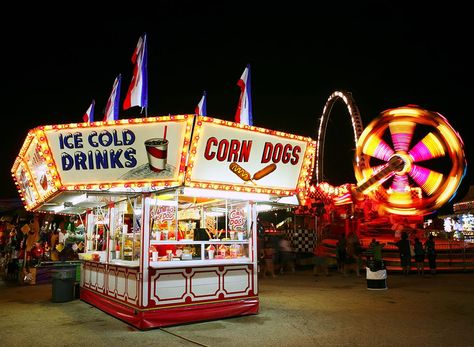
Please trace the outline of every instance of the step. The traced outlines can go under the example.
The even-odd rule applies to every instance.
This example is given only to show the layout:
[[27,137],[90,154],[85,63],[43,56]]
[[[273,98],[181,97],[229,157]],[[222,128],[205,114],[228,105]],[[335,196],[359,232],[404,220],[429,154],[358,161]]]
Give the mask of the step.
[[[436,271],[439,272],[453,272],[457,271],[464,272],[469,272],[474,271],[474,265],[464,267],[458,266],[437,266]],[[402,270],[401,266],[396,266],[386,265],[385,268],[390,272],[402,272]],[[429,273],[430,271],[429,267],[424,266],[426,267],[424,269],[425,273]],[[416,267],[411,267],[411,272],[416,272]]]

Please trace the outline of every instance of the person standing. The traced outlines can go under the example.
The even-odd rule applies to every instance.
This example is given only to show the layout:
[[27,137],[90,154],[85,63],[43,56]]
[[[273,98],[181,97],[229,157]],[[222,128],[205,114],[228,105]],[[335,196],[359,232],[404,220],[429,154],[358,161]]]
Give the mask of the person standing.
[[417,273],[418,276],[424,276],[424,263],[425,253],[424,248],[422,243],[417,236],[416,238],[415,236],[414,243],[414,251],[415,255],[414,256],[416,265]]
[[410,241],[408,238],[408,234],[406,231],[402,231],[401,235],[401,239],[394,243],[398,248],[400,260],[400,262],[402,269],[403,273],[405,276],[409,274],[410,269],[411,265],[411,258]]
[[385,243],[381,243],[374,238],[373,238],[370,244],[369,243],[368,251],[369,255],[367,264],[368,263],[370,263],[373,269],[373,271],[377,271],[385,268],[383,262],[383,256],[382,252],[383,248],[385,245]]
[[360,277],[361,256],[362,248],[358,236],[352,231],[347,238],[346,255],[346,261],[347,267],[345,269],[353,267],[356,273],[357,277]]
[[336,244],[336,255],[338,271],[344,274],[345,274],[346,253],[346,247],[347,243],[346,241],[345,234],[342,234],[340,238]]
[[432,234],[430,234],[428,238],[425,242],[425,249],[426,255],[428,259],[430,271],[431,274],[436,274],[436,256],[437,256],[435,247],[435,243],[434,238]]
[[274,268],[276,254],[274,246],[270,238],[270,236],[266,236],[264,240],[263,250],[262,251],[261,258],[263,259],[261,273],[262,277],[266,277],[266,274],[269,273],[273,278],[277,277],[275,275],[275,266]]
[[320,244],[314,248],[314,259],[313,274],[316,275],[320,275],[318,274],[323,273],[327,276],[329,276],[329,269],[328,258],[327,253],[324,247]]
[[293,260],[293,250],[291,246],[290,242],[286,236],[285,236],[280,239],[279,243],[280,255],[280,274],[284,274],[284,271],[288,271],[295,272],[295,266]]

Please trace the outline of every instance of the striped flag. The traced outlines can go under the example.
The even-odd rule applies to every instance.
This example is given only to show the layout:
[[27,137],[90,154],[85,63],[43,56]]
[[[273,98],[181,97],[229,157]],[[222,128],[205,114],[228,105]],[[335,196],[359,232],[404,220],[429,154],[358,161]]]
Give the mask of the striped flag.
[[235,116],[235,122],[249,125],[253,125],[252,112],[251,92],[250,79],[250,64],[248,64],[239,80],[236,84],[241,88],[241,92],[237,109]]
[[94,101],[93,99],[91,104],[84,115],[83,116],[83,121],[86,122],[90,123],[94,122],[94,115],[95,99]]
[[140,38],[131,59],[134,66],[133,76],[127,93],[123,105],[124,110],[134,106],[139,106],[145,109],[148,105],[148,88],[147,65],[147,37],[145,32]]
[[206,116],[207,114],[206,96],[207,94],[205,90],[201,99],[198,104],[195,108],[195,114],[203,116]]
[[120,94],[121,78],[121,74],[119,74],[116,78],[113,85],[112,91],[107,102],[104,119],[102,120],[105,121],[118,120],[119,110]]

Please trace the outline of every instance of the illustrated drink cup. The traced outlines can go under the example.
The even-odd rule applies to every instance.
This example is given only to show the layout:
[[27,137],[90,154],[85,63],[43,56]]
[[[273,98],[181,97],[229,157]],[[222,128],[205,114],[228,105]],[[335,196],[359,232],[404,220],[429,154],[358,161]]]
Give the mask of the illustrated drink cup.
[[164,138],[152,138],[145,141],[145,145],[149,164],[151,170],[155,172],[160,172],[166,169],[167,159],[168,145],[169,141]]
[[209,259],[213,259],[214,257],[214,250],[208,250]]

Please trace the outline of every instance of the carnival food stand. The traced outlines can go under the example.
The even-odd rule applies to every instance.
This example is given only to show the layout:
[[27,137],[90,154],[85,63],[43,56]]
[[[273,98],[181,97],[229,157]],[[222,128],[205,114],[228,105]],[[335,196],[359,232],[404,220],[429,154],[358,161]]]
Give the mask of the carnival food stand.
[[294,206],[300,204],[312,174],[316,142],[309,138],[202,116],[177,115],[173,116],[124,119],[116,121],[43,126],[30,131],[12,170],[27,210],[40,212],[81,215],[86,224],[85,251],[82,255],[80,299],[140,329],[259,313],[257,253],[257,214],[261,209],[273,206]]

